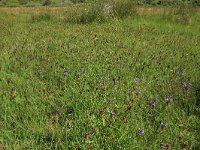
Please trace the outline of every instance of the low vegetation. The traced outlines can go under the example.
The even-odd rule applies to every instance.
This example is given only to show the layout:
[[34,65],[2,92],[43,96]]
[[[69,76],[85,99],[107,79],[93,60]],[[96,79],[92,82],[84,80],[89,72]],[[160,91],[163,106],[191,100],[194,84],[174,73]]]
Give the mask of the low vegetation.
[[112,149],[157,149],[176,149],[191,149],[198,150],[200,146],[200,98],[200,70],[200,21],[198,8],[187,5],[178,5],[181,7],[153,7],[143,8],[128,0],[123,1],[107,1],[93,4],[89,3],[70,5],[61,8],[57,7],[5,8],[0,8],[0,100],[0,149]]

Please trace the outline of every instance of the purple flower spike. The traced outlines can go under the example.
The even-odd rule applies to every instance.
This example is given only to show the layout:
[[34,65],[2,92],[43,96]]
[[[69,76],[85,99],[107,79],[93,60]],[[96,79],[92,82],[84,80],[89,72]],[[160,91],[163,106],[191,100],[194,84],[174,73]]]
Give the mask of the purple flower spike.
[[114,117],[115,115],[115,113],[113,111],[109,110],[108,112],[111,117]]
[[66,76],[68,75],[68,71],[65,69],[64,68],[63,75]]
[[136,84],[139,80],[139,78],[137,76],[135,79],[134,77],[134,81]]
[[167,149],[169,146],[169,144],[165,143],[161,143],[160,145],[161,149]]
[[140,135],[144,134],[144,130],[139,128],[136,133],[139,135]]
[[153,108],[156,108],[157,102],[158,101],[157,98],[154,98],[154,101],[152,105]]
[[190,87],[191,89],[191,84],[189,83],[184,82],[182,86],[184,87],[182,88],[186,91],[189,91]]
[[152,105],[153,108],[156,108],[156,104],[155,101]]
[[166,129],[168,125],[166,122],[161,122],[161,125],[162,129]]
[[138,91],[137,95],[140,96],[142,94],[141,91]]
[[42,70],[37,70],[37,73],[40,75],[43,73]]
[[116,79],[114,79],[112,80],[114,84],[117,84],[118,82],[118,80]]
[[157,103],[158,100],[156,99],[158,98],[154,98],[154,103]]
[[171,97],[169,96],[166,98],[166,102],[167,104],[171,103]]

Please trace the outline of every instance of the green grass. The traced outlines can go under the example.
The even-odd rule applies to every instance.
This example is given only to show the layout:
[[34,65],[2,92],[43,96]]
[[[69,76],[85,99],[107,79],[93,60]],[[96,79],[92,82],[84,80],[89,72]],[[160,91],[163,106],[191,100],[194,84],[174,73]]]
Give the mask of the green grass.
[[[160,143],[166,143],[171,144],[172,149],[182,149],[184,144],[190,149],[198,150],[200,146],[200,117],[199,99],[200,87],[200,25],[199,14],[193,15],[191,23],[184,25],[165,18],[161,15],[157,14],[152,15],[142,14],[120,20],[112,20],[103,23],[77,24],[66,23],[63,19],[64,12],[58,15],[51,14],[47,20],[43,12],[40,16],[28,11],[18,13],[8,8],[5,12],[1,7],[0,14],[0,98],[0,147],[6,147],[6,149],[111,149],[128,149],[132,150],[149,149],[160,149]],[[183,87],[184,82],[192,86],[186,92]],[[144,130],[144,134],[140,135],[135,134],[139,128]],[[158,98],[156,108],[152,107],[154,98]],[[166,129],[162,129],[161,121],[168,124]],[[171,101],[168,105],[166,101],[167,97],[171,97]],[[33,16],[37,19],[33,22]]]

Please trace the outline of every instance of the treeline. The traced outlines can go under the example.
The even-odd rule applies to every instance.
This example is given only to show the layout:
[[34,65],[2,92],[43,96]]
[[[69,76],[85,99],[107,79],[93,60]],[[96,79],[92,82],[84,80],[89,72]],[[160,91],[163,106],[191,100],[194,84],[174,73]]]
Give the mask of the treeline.
[[[3,5],[13,5],[11,4],[20,5],[25,5],[29,4],[36,5],[50,5],[55,4],[59,5],[71,3],[79,3],[90,2],[103,1],[107,1],[105,0],[0,0],[0,4]],[[142,5],[143,6],[148,5],[152,5],[157,6],[155,5],[167,6],[172,5],[170,6],[177,5],[185,3],[183,4],[189,4],[195,6],[200,6],[200,0],[129,0],[131,1],[138,5]],[[119,1],[121,0],[117,0],[115,1]],[[110,0],[113,1],[115,0]]]

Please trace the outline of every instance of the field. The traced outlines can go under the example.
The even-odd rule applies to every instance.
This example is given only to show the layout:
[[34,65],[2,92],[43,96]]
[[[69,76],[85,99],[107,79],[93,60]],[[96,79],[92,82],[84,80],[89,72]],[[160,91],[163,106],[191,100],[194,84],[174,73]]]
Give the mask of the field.
[[49,7],[39,7],[27,8],[23,7],[9,8],[0,8],[0,150],[9,149],[21,150],[32,149],[85,149],[89,150],[98,149],[156,150],[160,149],[177,150],[186,149],[200,150],[200,44],[200,13],[198,9],[187,18],[185,12],[175,19],[166,12],[170,12],[172,8],[138,8],[138,13],[133,16],[120,19],[113,19],[103,22],[80,23],[68,22],[67,16],[73,12],[80,11],[84,5],[73,5],[68,7],[59,8]]

